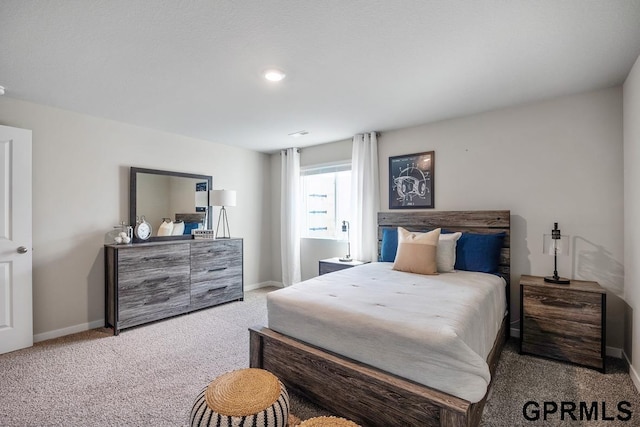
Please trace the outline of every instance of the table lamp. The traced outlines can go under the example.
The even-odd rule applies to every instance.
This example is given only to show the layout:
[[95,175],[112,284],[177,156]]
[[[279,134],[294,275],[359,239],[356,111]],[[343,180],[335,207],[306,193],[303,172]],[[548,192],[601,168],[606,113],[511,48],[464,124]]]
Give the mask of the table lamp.
[[[221,206],[217,225],[215,238],[226,239],[231,238],[225,206],[236,206],[236,190],[221,190],[211,190],[210,194],[211,206]],[[222,236],[220,236],[218,231],[222,221]]]
[[350,253],[350,230],[349,232],[350,225],[348,221],[342,221],[342,232],[347,232],[347,236],[348,240],[347,242],[348,246],[348,250],[346,255],[343,257],[339,259],[339,261],[344,262],[351,262],[352,260]]
[[558,284],[569,284],[571,280],[559,276],[557,269],[557,255],[568,255],[569,251],[569,236],[562,235],[557,222],[556,222],[553,229],[550,234],[544,234],[543,239],[543,253],[554,256],[554,269],[553,276],[544,277],[544,281],[546,282]]

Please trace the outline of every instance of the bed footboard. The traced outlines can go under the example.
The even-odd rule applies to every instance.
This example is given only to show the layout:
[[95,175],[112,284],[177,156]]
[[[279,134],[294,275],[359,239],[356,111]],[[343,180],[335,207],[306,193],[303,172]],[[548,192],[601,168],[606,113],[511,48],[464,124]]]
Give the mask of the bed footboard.
[[[278,376],[288,388],[338,415],[349,418],[365,426],[384,426],[397,425],[435,427],[469,427],[478,426],[486,398],[475,404],[440,391],[430,388],[326,351],[283,335],[264,327],[250,328],[250,366],[268,370]],[[488,359],[493,376],[498,358],[506,337],[506,319]]]

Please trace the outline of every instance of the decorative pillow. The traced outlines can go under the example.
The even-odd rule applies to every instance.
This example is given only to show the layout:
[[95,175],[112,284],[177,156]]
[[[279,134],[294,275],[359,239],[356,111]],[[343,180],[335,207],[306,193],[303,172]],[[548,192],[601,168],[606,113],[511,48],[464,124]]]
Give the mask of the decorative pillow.
[[447,234],[440,234],[438,243],[437,254],[437,268],[439,273],[454,271],[454,267],[456,262],[456,250],[457,242],[463,234],[460,231],[455,233]]
[[[454,267],[456,258],[456,243],[463,233],[457,232],[448,234],[440,234],[438,242],[438,248],[436,257],[438,272],[449,272],[454,271]],[[380,262],[393,262],[395,261],[398,244],[398,233],[397,228],[384,228],[383,231]],[[414,233],[417,235],[423,233]]]
[[426,233],[416,233],[410,232],[402,227],[398,227],[398,247],[394,264],[392,269],[413,273],[433,275],[437,273],[437,265],[436,258],[440,228],[434,230]]
[[396,255],[398,243],[398,233],[397,228],[384,228],[383,232],[381,250],[381,262],[394,262]]
[[200,225],[200,223],[196,222],[185,222],[184,225],[184,234],[186,235],[190,235],[192,234],[191,231],[197,229]]
[[490,273],[497,273],[500,260],[500,254],[505,233],[487,234],[463,233],[461,238],[457,242],[455,269],[460,270],[472,271]]

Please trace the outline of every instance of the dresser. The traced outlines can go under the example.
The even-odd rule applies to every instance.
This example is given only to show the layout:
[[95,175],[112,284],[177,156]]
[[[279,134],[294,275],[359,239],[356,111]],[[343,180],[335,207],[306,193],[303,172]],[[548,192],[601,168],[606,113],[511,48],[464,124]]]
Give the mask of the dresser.
[[243,299],[243,239],[232,239],[216,240],[202,239],[198,240],[165,241],[125,245],[105,245],[105,326],[113,328],[115,336],[123,329],[231,301]]
[[520,280],[521,314],[520,320],[521,330],[520,352],[570,362],[605,371],[606,292],[598,283],[591,281],[572,280],[569,285],[546,283],[542,277],[523,275]]

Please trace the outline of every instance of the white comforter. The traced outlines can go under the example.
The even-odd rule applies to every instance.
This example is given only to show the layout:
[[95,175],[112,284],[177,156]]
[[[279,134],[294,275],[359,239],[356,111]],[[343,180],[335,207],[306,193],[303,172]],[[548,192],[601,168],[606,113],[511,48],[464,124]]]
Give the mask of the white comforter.
[[506,311],[505,281],[497,276],[483,273],[465,272],[446,273],[430,276],[394,271],[391,263],[371,263],[314,278],[287,288],[269,293],[267,297],[269,328],[287,335],[472,402],[482,400],[490,381],[490,374],[486,359],[492,347]]

